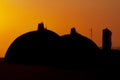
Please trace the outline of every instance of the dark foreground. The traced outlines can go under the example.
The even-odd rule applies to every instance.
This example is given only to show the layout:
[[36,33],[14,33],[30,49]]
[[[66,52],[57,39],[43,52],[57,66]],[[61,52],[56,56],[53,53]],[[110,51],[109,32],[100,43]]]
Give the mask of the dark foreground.
[[72,70],[66,70],[58,68],[53,67],[41,66],[35,66],[21,65],[9,64],[3,63],[1,60],[0,67],[0,80],[87,80],[91,78],[91,76],[94,76],[93,78],[95,78],[94,72],[93,73],[91,69]]
[[4,63],[2,58],[1,60],[0,58],[0,80],[106,80],[111,79],[115,80],[117,79],[119,80],[120,72],[118,71],[120,71],[118,67],[111,66],[107,67],[99,66],[101,67],[86,67],[75,70],[72,69],[71,71],[70,69],[68,70],[63,68],[59,68],[47,66],[36,66],[24,65],[8,64]]

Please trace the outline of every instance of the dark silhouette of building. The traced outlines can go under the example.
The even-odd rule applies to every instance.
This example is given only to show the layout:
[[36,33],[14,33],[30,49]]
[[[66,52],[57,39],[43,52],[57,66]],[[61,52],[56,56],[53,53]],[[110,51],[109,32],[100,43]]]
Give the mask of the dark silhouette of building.
[[22,35],[16,39],[15,40],[10,46],[7,51],[6,55],[5,56],[5,62],[7,63],[24,64],[31,64],[48,65],[57,66],[72,67],[76,66],[81,67],[79,66],[89,65],[89,66],[96,61],[96,54],[98,54],[100,50],[94,42],[86,37],[78,33],[75,29],[76,28],[72,28],[70,34],[65,35],[61,36],[60,36],[54,32],[46,29],[45,30],[44,25],[45,24],[42,23],[38,24],[38,30],[36,31],[29,32],[25,34]]
[[[120,70],[120,50],[111,50],[112,43],[111,42],[111,38],[112,32],[108,29],[107,28],[103,30],[103,41],[102,46],[103,50],[100,50],[96,44],[93,41],[86,37],[78,33],[75,28],[72,28],[70,34],[65,34],[67,35],[60,36],[54,32],[44,28],[44,24],[43,23],[39,23],[41,24],[38,24],[38,30],[29,32],[22,35],[15,39],[13,43],[11,44],[6,53],[4,61],[6,62],[4,63],[22,64],[39,65],[52,66],[69,69],[77,69],[77,72],[79,68],[82,69],[88,69],[90,72],[92,68],[94,70],[90,73],[94,73],[95,71],[95,75],[94,77],[99,80],[100,79],[111,79],[111,78],[115,80],[115,77],[117,80],[119,75],[118,73]],[[86,77],[90,77],[92,76],[88,76]],[[105,53],[110,53],[108,54]],[[83,68],[80,67],[85,67]]]
[[55,57],[54,56],[58,53],[55,51],[59,51],[57,49],[60,38],[60,36],[54,32],[49,30],[45,29],[43,23],[42,23],[38,25],[38,30],[36,31],[32,31],[22,35],[15,40],[10,46],[7,51],[6,55],[5,56],[5,62],[10,63],[26,64],[48,64],[54,60],[55,60]]
[[103,30],[103,38],[102,42],[103,40],[102,46],[103,50],[109,52],[111,50],[112,42],[111,40],[112,32],[108,29],[107,28]]
[[86,37],[78,33],[75,29],[76,28],[72,28],[70,34],[64,35],[61,37],[63,44],[63,48],[62,46],[64,53],[65,51],[65,55],[63,55],[70,58],[67,60],[70,60],[66,63],[68,63],[69,61],[74,63],[71,63],[78,66],[81,65],[79,66],[84,65],[89,65],[90,67],[91,63],[95,63],[95,60],[96,56],[100,50],[94,42]]
[[[91,55],[98,51],[100,49],[98,47],[93,41],[86,37],[78,33],[75,28],[72,28],[70,34],[64,35],[62,37],[63,43],[66,44],[67,47],[65,48],[70,47],[73,49],[77,49],[82,52],[81,50],[83,50],[84,53],[87,49],[88,52],[92,52],[89,54]],[[69,45],[70,45],[70,46],[69,47]],[[85,54],[86,54],[86,53],[85,52]]]

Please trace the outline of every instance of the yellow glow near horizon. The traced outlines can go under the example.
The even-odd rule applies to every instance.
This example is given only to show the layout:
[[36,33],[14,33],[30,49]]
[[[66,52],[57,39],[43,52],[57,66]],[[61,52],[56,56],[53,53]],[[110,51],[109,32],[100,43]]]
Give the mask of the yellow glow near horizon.
[[3,57],[4,57],[6,51],[9,46],[13,41],[16,38],[20,35],[27,32],[32,31],[37,29],[37,24],[40,22],[44,22],[46,27],[51,30],[52,30],[61,35],[70,33],[69,32],[71,27],[75,27],[79,33],[80,33],[90,38],[90,32],[91,26],[93,29],[93,41],[99,46],[101,46],[102,34],[102,29],[107,27],[111,29],[113,33],[113,47],[119,47],[120,45],[119,38],[118,34],[120,34],[119,28],[120,24],[120,15],[119,17],[120,11],[120,0],[68,0],[59,0],[61,1],[53,0],[0,0],[0,45],[0,56]]

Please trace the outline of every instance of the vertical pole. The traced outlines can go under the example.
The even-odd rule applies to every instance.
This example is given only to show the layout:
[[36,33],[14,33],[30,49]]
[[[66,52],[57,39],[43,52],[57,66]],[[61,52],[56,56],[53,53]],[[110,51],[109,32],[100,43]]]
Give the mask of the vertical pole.
[[91,31],[91,41],[93,38],[93,32],[92,27],[90,31]]

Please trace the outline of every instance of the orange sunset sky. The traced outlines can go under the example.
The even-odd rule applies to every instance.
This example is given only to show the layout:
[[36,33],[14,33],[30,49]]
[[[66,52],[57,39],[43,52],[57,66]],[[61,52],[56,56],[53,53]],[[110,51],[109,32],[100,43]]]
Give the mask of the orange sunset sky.
[[119,47],[120,45],[120,28],[119,30],[120,24],[120,0],[0,0],[0,57],[4,57],[8,47],[13,41],[16,38],[22,34],[31,31],[36,30],[37,28],[38,23],[43,22],[48,29],[52,30],[60,35],[67,34],[70,32],[70,28],[73,27],[75,27],[79,33],[84,35],[90,38],[91,35],[90,34],[91,26],[93,30],[93,40],[99,47],[101,46],[102,38],[102,29],[106,28],[106,27],[110,29],[113,33],[112,37],[113,47]]

